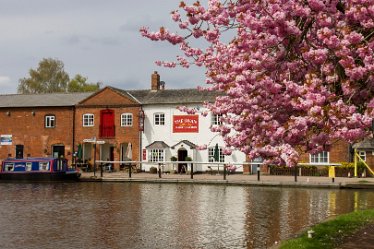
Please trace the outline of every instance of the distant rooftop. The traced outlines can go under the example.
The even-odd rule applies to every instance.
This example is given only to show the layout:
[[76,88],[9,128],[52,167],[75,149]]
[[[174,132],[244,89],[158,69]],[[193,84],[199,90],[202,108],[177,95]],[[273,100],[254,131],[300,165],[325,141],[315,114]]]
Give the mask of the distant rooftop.
[[51,106],[53,107],[72,106],[76,105],[77,103],[86,98],[92,94],[92,92],[88,92],[84,93],[61,93],[39,94],[16,94],[0,95],[0,108],[3,107],[46,107]]

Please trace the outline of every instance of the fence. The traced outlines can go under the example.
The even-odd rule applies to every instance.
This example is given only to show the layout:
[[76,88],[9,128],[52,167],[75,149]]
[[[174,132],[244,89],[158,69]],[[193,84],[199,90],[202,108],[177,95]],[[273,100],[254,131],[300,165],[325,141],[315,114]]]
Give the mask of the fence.
[[234,173],[243,169],[239,169],[245,165],[261,165],[258,163],[249,163],[245,162],[241,163],[219,162],[210,162],[188,161],[167,161],[159,162],[137,161],[110,161],[96,160],[96,165],[94,165],[94,175],[96,175],[96,171],[100,171],[101,176],[103,175],[103,171],[110,165],[116,164],[123,165],[121,167],[129,173],[129,177],[131,178],[132,173],[142,171],[144,171],[144,165],[148,165],[148,171],[154,173],[158,173],[160,178],[161,178],[162,173],[181,173],[190,174],[192,180],[194,174],[199,172],[200,173],[222,174],[224,179],[226,179],[226,175]]

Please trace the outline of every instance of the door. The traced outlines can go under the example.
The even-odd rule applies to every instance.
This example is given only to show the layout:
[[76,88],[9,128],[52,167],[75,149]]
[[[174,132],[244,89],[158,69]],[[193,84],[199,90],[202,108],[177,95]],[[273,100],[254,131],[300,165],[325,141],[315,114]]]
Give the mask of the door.
[[103,138],[111,138],[115,137],[115,133],[114,116],[114,111],[112,110],[106,109],[108,110],[102,110],[100,116],[100,137]]
[[16,145],[16,158],[23,158],[24,152],[24,145]]
[[[178,150],[178,161],[185,161],[186,158],[188,153],[187,154],[187,150],[183,148],[182,148]],[[187,164],[185,163],[179,163],[178,166],[178,173],[186,173],[187,169]]]
[[65,149],[64,145],[54,145],[52,149],[52,155],[54,158],[58,158],[65,157]]

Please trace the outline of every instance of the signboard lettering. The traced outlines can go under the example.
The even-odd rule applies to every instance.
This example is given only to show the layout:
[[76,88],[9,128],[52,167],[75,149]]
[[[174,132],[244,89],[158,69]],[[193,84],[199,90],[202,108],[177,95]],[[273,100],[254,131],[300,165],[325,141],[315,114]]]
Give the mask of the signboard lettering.
[[174,115],[173,118],[173,133],[198,133],[199,129],[199,116],[197,115]]

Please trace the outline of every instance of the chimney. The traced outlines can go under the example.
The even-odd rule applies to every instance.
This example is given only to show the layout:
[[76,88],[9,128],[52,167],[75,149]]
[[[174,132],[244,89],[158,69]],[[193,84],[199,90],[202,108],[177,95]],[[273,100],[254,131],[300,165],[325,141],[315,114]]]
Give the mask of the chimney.
[[153,71],[155,72],[151,75],[151,89],[152,91],[156,91],[160,90],[160,76],[157,71]]

